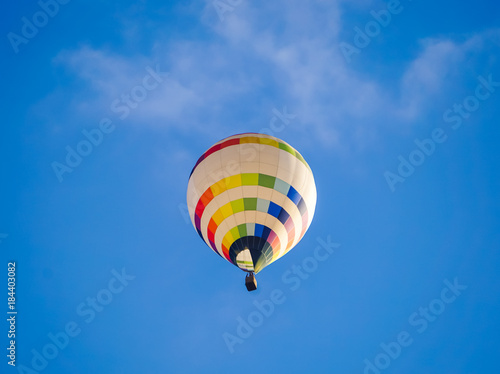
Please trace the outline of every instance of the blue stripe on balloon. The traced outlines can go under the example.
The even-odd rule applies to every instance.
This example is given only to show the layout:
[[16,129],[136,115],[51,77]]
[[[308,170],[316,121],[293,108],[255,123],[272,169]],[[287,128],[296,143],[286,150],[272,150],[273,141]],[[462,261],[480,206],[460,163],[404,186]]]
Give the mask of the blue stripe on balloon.
[[260,224],[256,224],[255,227],[255,236],[258,237],[262,237],[264,226]]
[[307,208],[304,199],[301,198],[298,203],[297,206],[301,215],[303,215],[307,212]]
[[277,217],[280,222],[284,225],[287,220],[290,216],[285,210],[286,209],[281,209],[281,211],[278,217]]
[[275,217],[275,218],[279,218],[278,217],[282,208],[278,205],[275,203],[271,201],[269,205],[269,208],[267,213]]
[[265,226],[264,225],[263,231],[261,236],[264,240],[268,240],[267,239],[270,234],[271,230],[269,227]]
[[300,194],[292,187],[294,186],[290,186],[290,188],[288,192],[287,197],[291,200],[297,205],[299,201],[301,198]]

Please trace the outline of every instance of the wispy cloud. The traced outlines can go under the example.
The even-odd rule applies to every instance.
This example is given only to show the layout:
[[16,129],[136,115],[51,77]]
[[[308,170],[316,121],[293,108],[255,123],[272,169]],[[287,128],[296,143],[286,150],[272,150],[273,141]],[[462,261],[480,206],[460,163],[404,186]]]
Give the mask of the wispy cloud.
[[61,52],[54,60],[78,78],[79,91],[72,88],[74,104],[70,109],[77,112],[102,111],[109,110],[109,104],[142,76],[144,66],[157,62],[169,75],[166,82],[131,115],[130,122],[162,128],[176,128],[187,132],[195,130],[205,133],[250,127],[267,118],[270,108],[286,104],[297,114],[303,126],[292,131],[311,134],[326,147],[340,147],[351,142],[369,142],[376,130],[374,126],[381,126],[377,118],[392,118],[394,124],[412,123],[432,106],[435,98],[444,95],[447,81],[458,76],[458,65],[463,63],[468,53],[477,53],[489,32],[473,35],[460,42],[445,37],[424,39],[414,50],[419,50],[412,61],[408,61],[395,87],[375,76],[370,76],[347,64],[338,47],[339,35],[342,25],[341,9],[337,3],[319,1],[308,3],[278,1],[257,6],[244,1],[221,23],[209,1],[199,19],[208,30],[206,38],[163,41],[159,38],[148,56],[139,54],[121,55],[111,51],[84,46],[79,49]]

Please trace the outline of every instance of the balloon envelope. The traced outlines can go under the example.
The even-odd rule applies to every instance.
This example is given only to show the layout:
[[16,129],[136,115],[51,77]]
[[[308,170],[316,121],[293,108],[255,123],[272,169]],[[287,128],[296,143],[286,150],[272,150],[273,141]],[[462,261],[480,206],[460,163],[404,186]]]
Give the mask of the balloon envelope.
[[314,213],[317,195],[313,174],[309,166],[299,152],[282,140],[265,134],[246,133],[232,136],[219,141],[204,153],[198,160],[191,173],[188,184],[187,199],[189,213],[193,224],[199,235],[212,250],[226,260],[245,271],[258,273],[262,269],[288,252],[300,241],[311,223]]

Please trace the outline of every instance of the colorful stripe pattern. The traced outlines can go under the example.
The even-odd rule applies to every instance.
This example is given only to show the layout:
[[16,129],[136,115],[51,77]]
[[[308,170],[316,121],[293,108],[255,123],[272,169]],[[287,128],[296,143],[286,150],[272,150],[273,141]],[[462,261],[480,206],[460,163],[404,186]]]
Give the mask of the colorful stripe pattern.
[[300,153],[286,143],[276,138],[262,134],[239,134],[218,142],[202,155],[191,172],[188,188],[188,207],[193,224],[201,238],[218,254],[244,271],[259,271],[288,252],[301,240],[311,222],[316,202],[316,190],[311,170]]
[[[310,171],[310,167],[300,153],[286,143],[276,138],[271,137],[245,136],[241,136],[243,137],[235,138],[231,137],[231,139],[221,141],[213,146],[204,153],[197,161],[191,172],[190,177],[194,171],[199,164],[206,158],[212,154],[222,149],[233,145],[244,144],[264,144],[278,148],[283,150],[297,157]],[[241,135],[263,135],[256,133],[247,133],[245,134],[238,134]]]

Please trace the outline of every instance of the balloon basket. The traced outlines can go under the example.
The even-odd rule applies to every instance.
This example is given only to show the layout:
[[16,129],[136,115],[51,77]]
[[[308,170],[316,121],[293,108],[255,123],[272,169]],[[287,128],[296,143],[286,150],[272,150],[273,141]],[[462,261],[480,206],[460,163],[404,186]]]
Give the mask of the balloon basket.
[[257,289],[257,282],[255,276],[256,275],[252,272],[247,274],[245,280],[245,285],[248,291],[253,291]]

